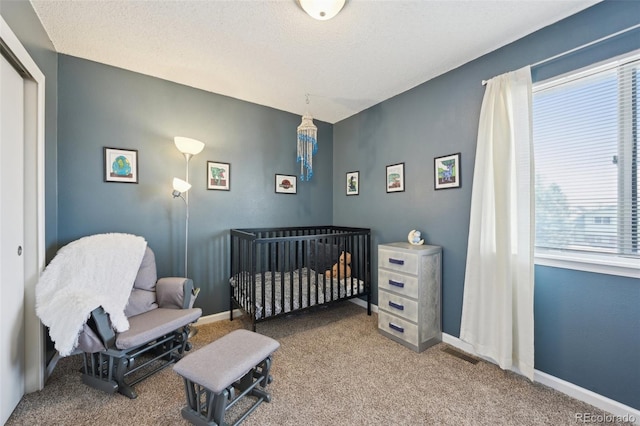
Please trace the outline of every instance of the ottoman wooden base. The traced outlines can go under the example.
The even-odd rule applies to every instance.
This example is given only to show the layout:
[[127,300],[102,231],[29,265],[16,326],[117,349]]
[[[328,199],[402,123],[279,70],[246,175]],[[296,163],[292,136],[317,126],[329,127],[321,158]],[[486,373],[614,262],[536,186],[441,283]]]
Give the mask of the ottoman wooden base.
[[187,402],[187,406],[182,409],[182,416],[193,424],[211,426],[228,426],[224,419],[226,412],[245,396],[256,397],[255,401],[233,425],[239,424],[264,401],[270,402],[270,397],[265,388],[272,380],[270,373],[273,352],[278,349],[279,343],[274,339],[246,330],[235,330],[227,335],[186,356],[174,366],[174,371],[184,378]]

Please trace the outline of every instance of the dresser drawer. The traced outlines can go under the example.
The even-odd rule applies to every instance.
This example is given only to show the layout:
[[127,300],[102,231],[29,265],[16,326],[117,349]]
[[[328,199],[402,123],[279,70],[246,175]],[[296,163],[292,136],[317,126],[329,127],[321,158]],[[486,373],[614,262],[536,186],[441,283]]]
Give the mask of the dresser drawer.
[[418,298],[418,278],[415,276],[410,276],[392,272],[387,270],[379,269],[378,272],[378,288],[394,292],[406,296],[414,298]]
[[418,345],[418,326],[408,321],[382,311],[378,311],[378,325],[379,329],[388,333],[413,345]]
[[384,249],[379,247],[378,260],[379,267],[402,272],[408,274],[417,275],[418,271],[418,256],[414,253]]
[[388,312],[417,323],[418,319],[418,305],[417,301],[395,294],[382,290],[380,290],[378,298],[378,307]]

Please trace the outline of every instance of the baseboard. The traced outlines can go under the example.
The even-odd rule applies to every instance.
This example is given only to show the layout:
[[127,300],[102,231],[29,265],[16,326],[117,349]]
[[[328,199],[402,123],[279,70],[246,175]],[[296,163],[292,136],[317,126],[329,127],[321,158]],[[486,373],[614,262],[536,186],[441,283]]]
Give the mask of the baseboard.
[[[349,299],[349,301],[361,307],[366,309],[367,307],[367,303],[366,301],[359,298],[351,298],[353,299]],[[373,304],[371,304],[371,311],[377,313],[378,311],[378,306]]]
[[[534,381],[563,393],[571,397],[612,414],[612,418],[598,419],[605,423],[624,422],[640,425],[640,411],[621,403],[556,377],[538,370],[534,370]],[[456,337],[443,333],[443,342],[455,347],[472,355],[491,361],[483,357],[478,356],[472,346]],[[580,419],[576,416],[576,423]],[[583,413],[576,413],[577,416]],[[588,415],[592,413],[584,413]]]

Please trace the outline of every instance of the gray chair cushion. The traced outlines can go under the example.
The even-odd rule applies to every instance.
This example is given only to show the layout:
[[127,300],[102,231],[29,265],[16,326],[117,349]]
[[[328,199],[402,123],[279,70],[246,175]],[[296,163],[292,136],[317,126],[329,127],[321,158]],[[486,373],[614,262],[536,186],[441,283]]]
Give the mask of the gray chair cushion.
[[157,308],[139,315],[128,318],[130,327],[127,331],[118,334],[116,341],[116,347],[122,350],[132,348],[146,343],[166,334],[170,333],[179,328],[194,322],[201,316],[202,312],[200,308],[184,309],[173,309]]
[[147,246],[145,253],[142,260],[141,265],[134,283],[133,288],[150,291],[154,291],[157,280],[156,262],[153,251]]
[[102,341],[96,333],[85,323],[82,331],[79,335],[78,344],[77,348],[84,352],[93,353],[102,351],[106,349]]
[[[156,297],[158,306],[163,308],[182,309],[184,304],[185,292],[185,284],[190,282],[189,288],[192,288],[192,283],[190,279],[178,277],[165,277],[159,279],[156,288]],[[189,293],[186,297],[190,297]]]
[[156,301],[156,292],[152,291],[142,290],[134,288],[131,293],[124,311],[126,316],[130,317],[158,308],[158,305]]
[[188,355],[178,362],[174,367],[175,372],[185,378],[201,385],[214,393],[218,394],[261,362],[279,348],[280,343],[269,337],[248,330],[240,329],[232,332],[196,351]]

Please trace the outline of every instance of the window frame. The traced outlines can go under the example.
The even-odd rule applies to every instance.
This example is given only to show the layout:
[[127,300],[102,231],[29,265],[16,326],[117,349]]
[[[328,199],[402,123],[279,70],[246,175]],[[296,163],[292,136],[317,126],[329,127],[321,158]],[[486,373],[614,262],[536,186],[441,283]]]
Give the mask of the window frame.
[[[636,278],[640,278],[640,259],[621,254],[615,255],[543,248],[536,247],[534,239],[534,264],[542,266],[547,266],[588,272]],[[562,84],[583,77],[591,75],[613,68],[617,68],[631,62],[640,60],[640,49],[632,52],[553,77],[533,84],[532,91],[532,97],[538,91]],[[621,173],[627,173],[626,169]],[[628,129],[621,129],[622,132]],[[617,236],[620,238],[620,231]]]

